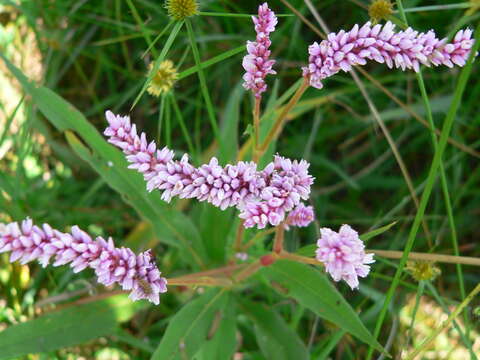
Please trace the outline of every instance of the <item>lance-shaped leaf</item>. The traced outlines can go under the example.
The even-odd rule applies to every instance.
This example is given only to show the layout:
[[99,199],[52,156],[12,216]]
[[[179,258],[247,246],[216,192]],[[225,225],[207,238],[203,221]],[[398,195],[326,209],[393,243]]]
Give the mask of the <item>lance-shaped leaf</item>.
[[164,335],[159,345],[152,356],[151,360],[176,359],[192,359],[201,347],[208,339],[208,334],[213,322],[216,312],[223,309],[227,301],[227,296],[225,290],[213,289],[186,305],[171,319]]
[[106,335],[114,334],[120,322],[128,320],[136,311],[145,306],[145,302],[133,302],[125,295],[119,295],[110,298],[82,305],[73,306],[47,314],[35,319],[9,327],[0,333],[0,359],[10,359],[24,356],[28,354],[49,352],[62,348],[84,343]]
[[357,314],[333,285],[326,276],[316,269],[307,265],[286,260],[279,260],[270,266],[262,268],[262,273],[276,284],[275,289],[281,288],[284,289],[281,293],[286,296],[292,297],[301,304],[314,312],[320,317],[332,322],[353,335],[362,341],[382,351],[381,345],[375,339],[362,322]]

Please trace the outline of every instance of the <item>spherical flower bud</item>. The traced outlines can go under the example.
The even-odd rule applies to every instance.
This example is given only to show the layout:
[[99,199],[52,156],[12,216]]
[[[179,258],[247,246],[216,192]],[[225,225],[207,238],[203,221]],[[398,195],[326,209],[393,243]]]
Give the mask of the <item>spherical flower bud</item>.
[[[170,60],[165,60],[161,62],[157,70],[147,88],[147,92],[152,95],[156,97],[160,96],[162,93],[166,93],[171,90],[175,82],[178,78],[178,74],[177,69],[173,66],[173,62]],[[153,71],[154,63],[152,62],[149,66],[150,72]]]
[[165,5],[166,10],[167,8],[168,16],[174,20],[179,21],[184,19],[198,14],[198,4],[196,0],[166,0]]
[[408,261],[406,269],[410,274],[416,281],[428,280],[430,281],[434,280],[437,276],[441,274],[441,270],[435,266],[434,262],[428,261]]
[[387,19],[389,16],[393,14],[393,6],[390,0],[374,0],[372,2],[368,8],[368,13],[371,19],[374,23],[378,23],[379,21],[383,19]]
[[349,225],[342,225],[338,233],[328,228],[320,228],[321,236],[317,243],[316,258],[325,265],[325,269],[332,277],[334,281],[344,280],[353,289],[358,288],[359,284],[358,277],[366,277],[370,270],[369,264],[374,263],[373,254],[365,254],[364,245],[360,239],[357,232],[352,229]]
[[260,262],[262,266],[268,266],[274,263],[277,259],[278,258],[274,255],[272,254],[268,254],[266,255],[265,255],[260,258]]

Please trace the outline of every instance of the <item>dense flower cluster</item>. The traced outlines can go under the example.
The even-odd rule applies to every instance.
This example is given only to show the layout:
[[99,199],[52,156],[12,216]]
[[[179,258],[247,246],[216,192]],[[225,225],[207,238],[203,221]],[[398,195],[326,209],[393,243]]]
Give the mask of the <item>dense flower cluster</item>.
[[247,50],[248,54],[244,57],[242,65],[246,71],[243,77],[245,81],[243,85],[247,90],[252,90],[256,97],[260,97],[262,92],[266,91],[267,87],[265,80],[266,75],[276,73],[272,68],[276,60],[269,59],[271,52],[269,48],[271,44],[270,37],[270,33],[274,31],[278,21],[273,11],[269,8],[267,2],[258,7],[258,17],[252,17],[255,26],[255,30],[257,34],[255,42],[247,41]]
[[120,284],[123,290],[131,291],[130,296],[131,300],[146,299],[155,304],[159,304],[159,294],[167,291],[167,281],[162,277],[149,251],[136,255],[128,248],[116,248],[111,238],[106,240],[99,236],[94,240],[86,233],[74,225],[69,233],[64,233],[51,228],[47,223],[41,227],[33,225],[32,220],[27,218],[20,224],[13,222],[6,225],[0,223],[0,253],[11,252],[10,262],[19,261],[23,264],[36,260],[45,268],[53,258],[53,266],[69,264],[75,273],[79,272],[88,267],[94,270],[100,284],[109,286],[115,283]]
[[336,281],[344,280],[353,289],[358,288],[359,284],[358,277],[366,277],[370,270],[369,264],[374,263],[373,254],[365,254],[364,245],[359,237],[357,232],[348,225],[342,225],[338,233],[328,228],[320,228],[321,236],[317,243],[316,258],[325,265],[326,270],[332,277]]
[[317,88],[322,88],[322,80],[331,76],[342,70],[346,72],[350,71],[354,65],[365,65],[368,59],[382,63],[386,63],[389,68],[412,69],[418,73],[420,64],[437,66],[444,65],[449,67],[465,65],[467,59],[474,42],[472,38],[472,31],[468,29],[459,31],[449,44],[446,39],[439,40],[432,29],[424,34],[409,28],[403,31],[394,32],[395,25],[388,21],[384,26],[378,24],[372,27],[369,21],[361,27],[357,24],[349,31],[342,30],[337,33],[328,34],[327,39],[309,46],[309,66],[303,68],[303,75],[310,78],[310,85]]
[[287,217],[286,226],[291,225],[299,227],[305,227],[309,225],[314,219],[314,211],[312,206],[306,206],[301,202]]
[[131,124],[129,116],[118,116],[107,110],[106,115],[109,126],[104,132],[109,142],[122,149],[130,163],[129,168],[134,169],[143,174],[148,190],[158,189],[162,191],[162,199],[168,202],[174,195],[183,198],[195,198],[201,201],[206,201],[222,209],[234,206],[242,211],[240,217],[245,219],[245,226],[250,227],[256,225],[260,228],[265,227],[268,223],[275,226],[285,219],[286,215],[304,200],[308,199],[313,178],[308,172],[309,163],[304,160],[299,161],[287,159],[277,155],[262,171],[258,171],[255,162],[239,162],[234,165],[229,164],[224,167],[220,166],[216,158],[212,158],[208,164],[204,164],[197,168],[190,164],[186,154],[178,161],[173,159],[174,155],[173,151],[165,147],[161,150],[157,149],[155,142],[148,143],[144,132],[138,135],[135,124]]
[[165,0],[165,7],[167,10],[168,16],[174,20],[179,21],[183,20],[187,18],[198,14],[199,8],[198,4],[196,0]]
[[[176,68],[171,60],[163,60],[159,65],[157,70],[147,88],[147,92],[153,96],[158,97],[163,93],[169,92],[178,78],[178,73]],[[154,65],[153,61],[149,66],[149,72],[153,71]]]

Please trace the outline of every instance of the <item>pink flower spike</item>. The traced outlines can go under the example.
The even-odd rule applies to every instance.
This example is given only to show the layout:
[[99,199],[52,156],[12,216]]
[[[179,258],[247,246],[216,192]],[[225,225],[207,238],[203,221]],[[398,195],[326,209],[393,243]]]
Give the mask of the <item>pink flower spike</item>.
[[255,97],[261,97],[261,93],[267,90],[267,86],[264,79],[269,74],[276,74],[272,67],[276,61],[268,59],[271,53],[269,49],[271,44],[270,37],[270,33],[274,31],[278,21],[273,11],[269,8],[267,2],[258,7],[258,17],[251,17],[255,26],[255,30],[257,34],[255,42],[247,41],[247,54],[243,59],[242,65],[246,72],[243,77],[245,89],[250,90],[254,93]]
[[368,60],[384,63],[390,68],[411,69],[418,73],[421,64],[428,66],[435,66],[444,65],[448,67],[459,66],[464,66],[473,46],[472,31],[468,29],[459,31],[449,44],[446,39],[439,40],[432,29],[424,34],[409,28],[398,32],[394,31],[395,25],[389,21],[383,27],[379,24],[372,27],[369,21],[361,27],[357,24],[348,32],[343,31],[328,34],[327,39],[309,46],[309,65],[303,68],[303,75],[309,78],[311,87],[322,88],[322,81],[340,71],[348,72],[356,65],[365,65]]
[[129,168],[138,171],[143,175],[148,192],[157,189],[162,191],[161,198],[167,202],[176,196],[180,198],[194,198],[200,201],[206,201],[223,210],[229,207],[235,207],[242,211],[241,217],[247,220],[245,226],[264,227],[268,224],[276,226],[284,220],[286,214],[294,209],[301,201],[308,199],[314,178],[308,173],[309,163],[304,160],[292,160],[276,155],[273,162],[269,163],[263,170],[259,171],[256,163],[241,161],[235,164],[228,164],[222,167],[214,157],[206,164],[196,167],[189,163],[188,155],[184,155],[180,161],[173,159],[174,155],[173,151],[165,147],[161,150],[157,149],[155,142],[148,143],[145,133],[137,134],[136,126],[131,124],[129,116],[118,116],[107,110],[106,117],[110,125],[104,132],[109,142],[122,150],[130,164]]
[[359,284],[358,277],[366,277],[370,270],[369,264],[374,263],[373,254],[365,254],[364,245],[360,239],[357,232],[348,225],[342,225],[338,233],[328,228],[320,228],[321,237],[317,242],[316,259],[324,264],[326,270],[336,282],[343,280],[353,289],[358,288]]
[[94,240],[86,233],[74,225],[69,233],[64,233],[51,228],[47,223],[40,227],[33,225],[31,220],[27,218],[20,224],[13,222],[6,225],[0,223],[0,253],[11,252],[10,262],[19,261],[23,264],[36,260],[44,267],[53,259],[53,266],[69,264],[75,273],[83,270],[88,267],[94,270],[97,277],[97,281],[105,286],[109,286],[117,283],[125,290],[131,291],[130,296],[132,300],[146,299],[155,304],[159,304],[159,294],[167,291],[167,281],[161,275],[149,251],[136,255],[129,249],[123,247],[119,248],[115,247],[112,238],[106,240],[99,236]]

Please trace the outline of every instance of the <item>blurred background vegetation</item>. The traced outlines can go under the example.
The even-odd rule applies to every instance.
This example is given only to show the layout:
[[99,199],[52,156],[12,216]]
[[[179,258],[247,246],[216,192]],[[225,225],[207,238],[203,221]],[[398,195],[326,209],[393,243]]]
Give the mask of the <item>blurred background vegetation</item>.
[[[105,128],[104,110],[130,114],[138,128],[182,153],[193,149],[196,165],[218,151],[197,73],[185,73],[168,95],[159,98],[144,94],[130,113],[131,106],[145,82],[149,64],[159,55],[172,28],[162,0],[58,0],[14,1],[0,0],[0,52],[32,79],[57,93],[78,108],[100,132]],[[311,199],[316,211],[317,224],[305,230],[291,230],[287,235],[290,250],[316,242],[318,226],[336,227],[347,222],[361,233],[397,220],[396,226],[367,245],[372,248],[402,250],[416,210],[404,178],[390,146],[352,76],[342,73],[326,81],[324,90],[309,89],[292,113],[275,149],[285,157],[308,159],[315,182]],[[75,224],[94,235],[113,236],[118,243],[138,249],[154,247],[160,269],[170,277],[191,266],[173,247],[165,246],[152,227],[87,164],[67,145],[64,135],[47,122],[2,61],[0,64],[0,222],[18,221],[29,215],[37,223],[47,222],[61,230]],[[248,140],[247,128],[251,121],[252,97],[241,88],[243,70],[240,63],[245,52],[236,49],[255,37],[250,17],[216,16],[207,13],[254,14],[259,3],[255,1],[200,0],[200,14],[191,19],[202,62],[226,53],[226,58],[203,70],[220,128],[236,122],[240,145]],[[426,123],[426,113],[414,74],[370,63],[359,77],[395,143],[419,197],[434,153]],[[451,197],[460,253],[465,256],[480,257],[478,221],[480,214],[479,69],[475,65],[443,159]],[[390,344],[390,351],[398,358],[431,332],[464,297],[460,283],[468,292],[479,280],[478,268],[464,267],[460,277],[454,265],[440,265],[441,276],[420,283],[406,273],[394,299],[380,342]],[[0,255],[0,338],[2,329],[49,311],[58,303],[68,303],[86,296],[101,296],[89,272],[74,275],[70,269],[9,264],[7,253]],[[148,359],[161,337],[171,316],[201,289],[171,288],[158,308],[146,306],[131,308],[111,335],[37,357],[44,359]],[[272,50],[278,75],[268,77],[269,89],[263,104],[273,101],[300,78],[300,69],[307,61],[307,46],[320,37],[285,5],[289,4],[315,26],[320,27],[305,1],[274,1],[268,4],[280,16],[278,27],[272,36]],[[364,359],[366,348],[314,314],[282,298],[260,282],[245,289],[245,296],[276,309],[309,347],[313,358]],[[475,27],[480,16],[480,2],[430,1],[403,1],[410,26],[423,32],[433,28],[440,37],[452,35],[459,27]],[[355,309],[370,309],[362,319],[372,330],[397,262],[378,260],[370,277],[361,283],[360,292],[351,292],[343,284],[337,285]],[[414,251],[454,254],[454,246],[440,184],[434,190],[425,218],[425,226],[416,239]],[[478,300],[474,300],[466,310],[469,316],[458,318],[457,326],[473,340],[466,346],[454,326],[436,340],[425,356],[429,359],[465,359],[480,349],[478,330]],[[237,219],[235,211],[202,213],[209,205],[178,201],[171,205],[190,215],[207,247],[224,246],[233,238]],[[332,32],[369,21],[368,0],[335,1],[310,1]],[[453,96],[460,69],[435,68],[423,72],[436,126],[440,128]],[[235,359],[263,359],[250,318],[237,316],[238,338]],[[195,65],[186,28],[181,29],[167,56],[181,73]],[[266,241],[251,248],[251,255],[261,254],[271,245]],[[410,324],[417,294],[422,294],[413,329]],[[220,234],[228,234],[224,240],[213,239]]]

